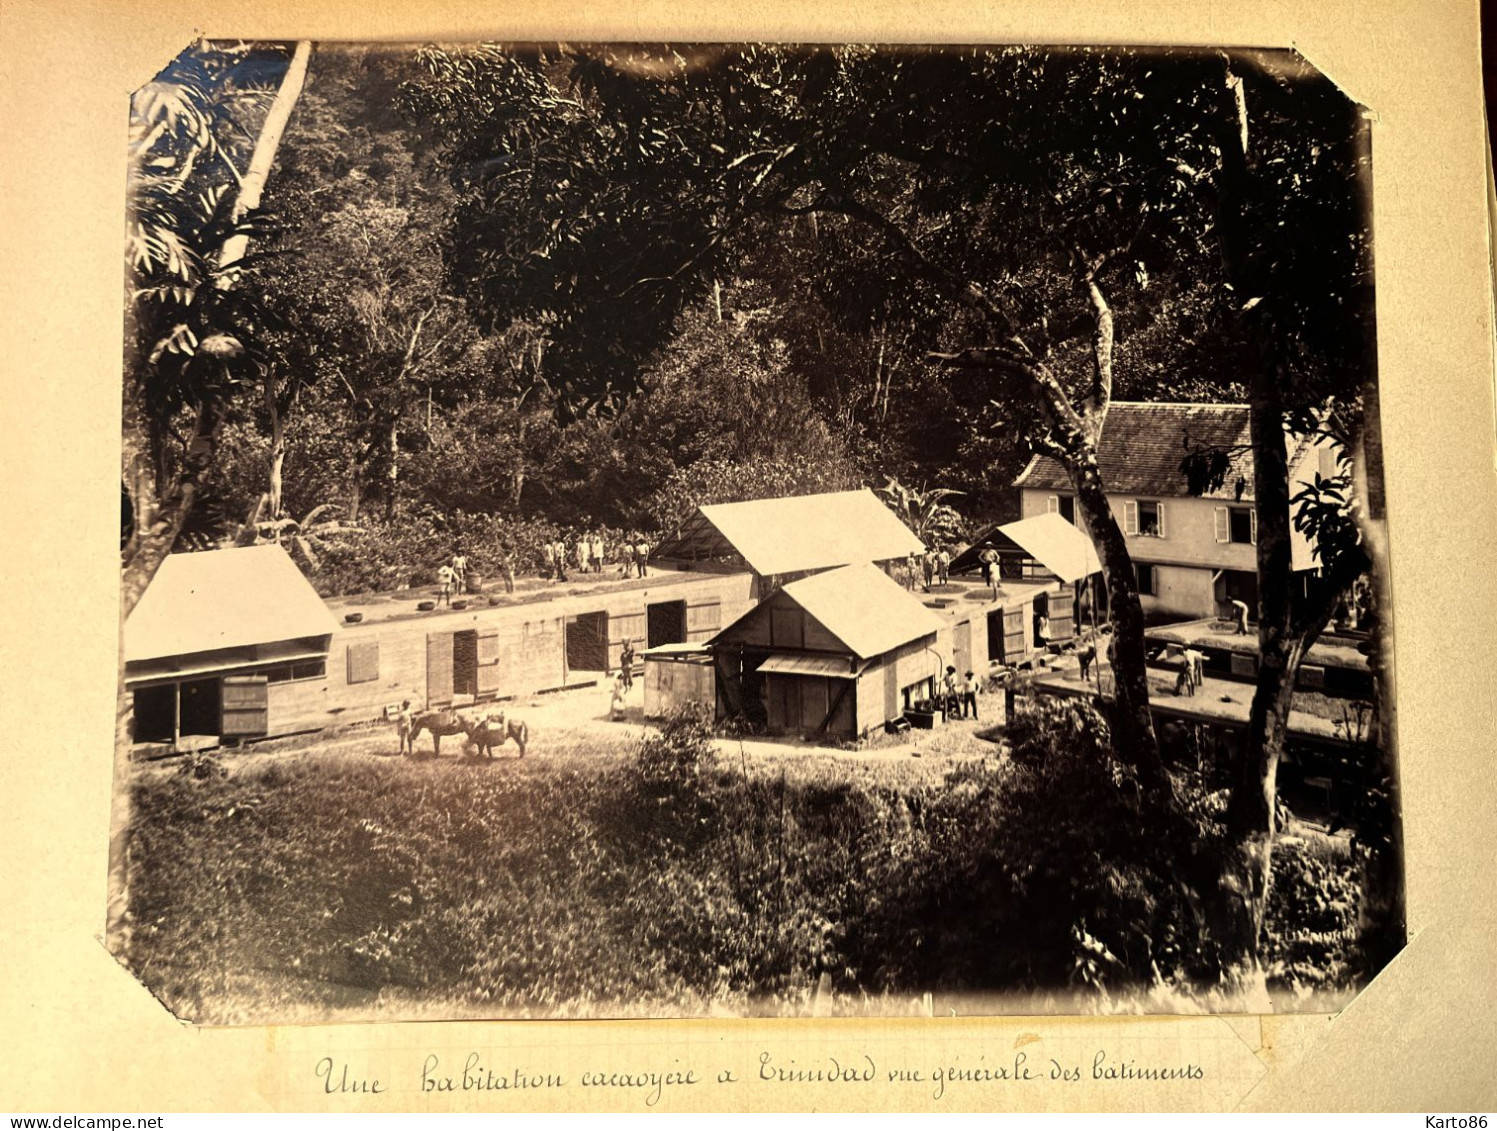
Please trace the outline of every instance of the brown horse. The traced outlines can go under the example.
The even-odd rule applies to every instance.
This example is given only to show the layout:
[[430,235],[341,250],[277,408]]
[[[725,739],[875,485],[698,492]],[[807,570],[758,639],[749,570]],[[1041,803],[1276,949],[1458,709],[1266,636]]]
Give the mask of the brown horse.
[[466,731],[468,743],[477,746],[486,758],[493,759],[493,747],[504,745],[508,739],[513,739],[519,748],[519,757],[525,757],[528,740],[528,727],[523,720],[507,717],[503,711],[470,722]]
[[415,740],[424,729],[433,736],[434,750],[434,757],[440,757],[440,745],[442,737],[467,733],[468,722],[454,710],[441,710],[418,715],[412,720],[409,737],[410,751],[414,756]]

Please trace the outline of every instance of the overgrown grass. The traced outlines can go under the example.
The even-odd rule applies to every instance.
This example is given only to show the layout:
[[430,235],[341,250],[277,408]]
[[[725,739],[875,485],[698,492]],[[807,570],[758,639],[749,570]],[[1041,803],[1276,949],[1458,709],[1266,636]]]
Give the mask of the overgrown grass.
[[[1096,755],[1095,721],[1069,707],[1020,738],[1017,758],[881,780],[849,759],[774,768],[716,754],[704,725],[683,716],[631,752],[571,751],[567,757],[486,762],[413,761],[342,752],[239,758],[231,775],[207,759],[136,779],[131,840],[129,964],[175,1013],[203,1021],[240,1022],[429,1011],[489,1015],[798,1012],[828,986],[844,1010],[934,992],[956,995],[1081,993],[1084,1007],[1105,1007],[1135,989],[1175,992],[1210,980],[1209,932],[1181,896],[1210,841],[1215,799],[1192,797],[1193,827],[1150,829],[1121,770]],[[1299,851],[1283,869],[1274,923],[1295,977],[1327,990],[1351,985],[1360,974],[1348,923],[1355,920],[1355,885],[1347,862]]]

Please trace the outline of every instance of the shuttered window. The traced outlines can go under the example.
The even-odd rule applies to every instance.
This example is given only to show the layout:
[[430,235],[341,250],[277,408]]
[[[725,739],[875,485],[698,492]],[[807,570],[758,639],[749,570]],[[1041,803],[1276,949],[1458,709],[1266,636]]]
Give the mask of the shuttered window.
[[347,684],[353,684],[373,681],[379,678],[379,645],[377,641],[348,644],[346,657],[347,671]]

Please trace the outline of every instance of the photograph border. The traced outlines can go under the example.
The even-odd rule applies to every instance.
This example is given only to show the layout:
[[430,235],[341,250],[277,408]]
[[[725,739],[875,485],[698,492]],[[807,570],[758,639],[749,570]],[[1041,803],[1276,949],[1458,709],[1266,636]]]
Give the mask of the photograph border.
[[[13,552],[17,640],[56,642],[14,673],[7,706],[17,758],[3,806],[5,882],[18,925],[7,934],[3,1020],[18,1052],[1,1105],[21,1109],[250,1110],[280,1106],[401,1110],[426,1056],[479,1050],[496,1063],[521,1051],[575,1078],[621,1045],[661,1056],[752,1070],[762,1047],[803,1065],[865,1045],[897,1059],[930,1061],[1038,1045],[1090,1063],[1093,1046],[1220,1065],[1214,1086],[953,1092],[944,1106],[980,1108],[1491,1107],[1493,909],[1493,831],[1478,820],[1494,788],[1487,758],[1497,739],[1487,708],[1497,632],[1497,553],[1487,172],[1474,6],[1444,4],[1417,17],[1345,4],[1199,11],[1178,2],[1091,12],[1046,2],[1002,12],[944,5],[911,18],[889,3],[845,14],[765,4],[737,22],[704,6],[649,5],[610,17],[595,7],[556,5],[507,12],[501,28],[452,3],[396,13],[340,2],[303,13],[288,5],[68,5],[28,0],[0,15],[9,106],[3,152],[33,157],[7,161],[3,186],[7,239],[27,238],[6,284],[5,529],[23,534]],[[1341,1014],[1222,1019],[1011,1018],[836,1021],[483,1022],[195,1029],[173,1019],[102,949],[117,666],[118,571],[109,554],[117,512],[120,240],[124,210],[123,144],[128,93],[200,33],[268,39],[427,41],[564,39],[1246,44],[1295,47],[1376,115],[1373,144],[1380,380],[1395,616],[1397,732],[1407,855],[1409,947]],[[840,1094],[810,1089],[665,1093],[664,1108],[910,1108],[933,1104],[926,1090],[882,1086]],[[432,1107],[641,1108],[640,1090],[507,1094],[467,1091],[427,1098]],[[322,1058],[358,1054],[387,1058],[408,1086],[379,1095],[318,1093]],[[1460,651],[1448,648],[1450,594],[1462,596]],[[1434,412],[1432,386],[1451,393]]]

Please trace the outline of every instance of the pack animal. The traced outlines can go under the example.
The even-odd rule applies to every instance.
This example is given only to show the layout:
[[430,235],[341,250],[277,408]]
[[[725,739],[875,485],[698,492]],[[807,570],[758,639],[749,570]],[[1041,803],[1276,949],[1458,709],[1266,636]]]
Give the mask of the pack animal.
[[504,745],[506,741],[513,739],[519,749],[519,757],[525,757],[528,741],[528,727],[523,720],[506,716],[503,711],[478,720],[470,720],[466,731],[468,744],[475,746],[489,759],[493,759],[493,749]]
[[467,721],[455,711],[446,710],[419,714],[412,720],[409,739],[411,755],[414,755],[416,738],[425,730],[432,735],[434,747],[433,757],[440,757],[440,744],[443,737],[457,735],[466,735],[468,726]]

